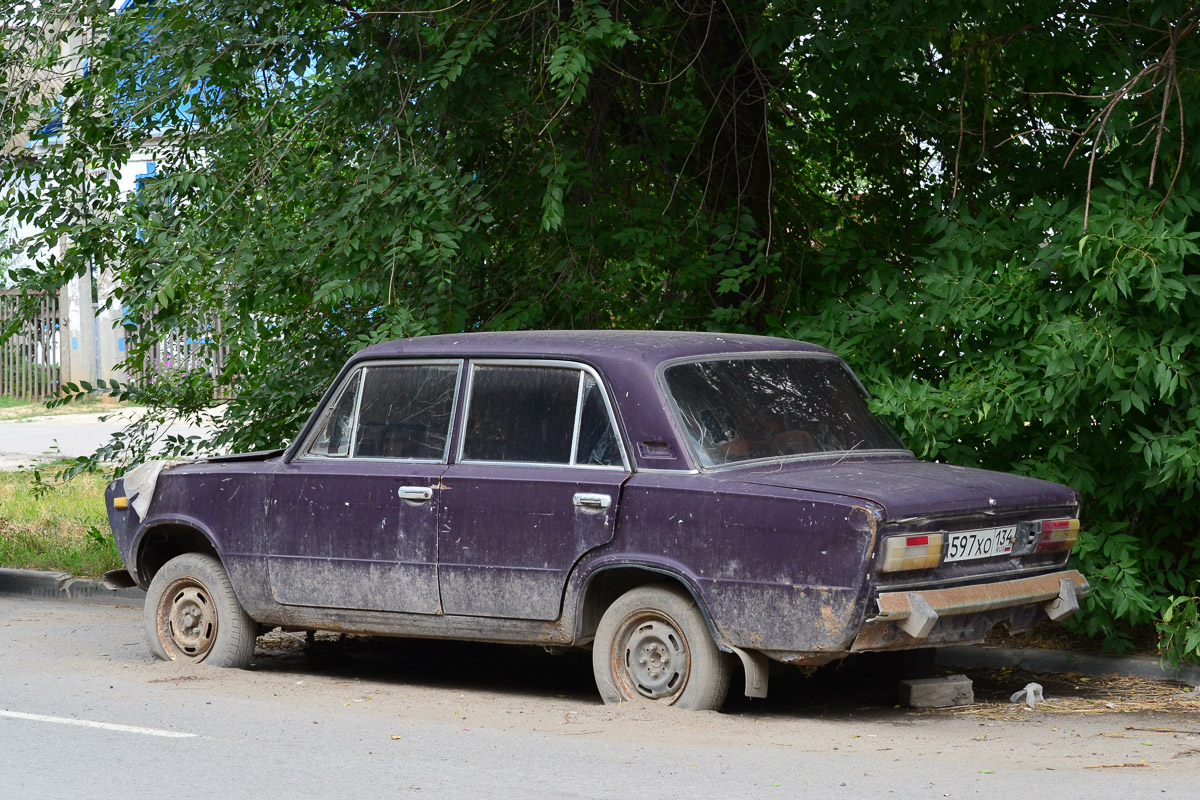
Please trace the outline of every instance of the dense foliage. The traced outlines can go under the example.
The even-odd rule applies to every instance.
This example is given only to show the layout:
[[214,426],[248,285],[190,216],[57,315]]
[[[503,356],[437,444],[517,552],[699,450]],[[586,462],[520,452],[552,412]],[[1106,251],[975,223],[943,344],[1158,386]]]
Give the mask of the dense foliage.
[[[109,13],[109,2],[59,2],[66,33],[87,21],[86,69],[71,72],[58,101],[12,65],[56,66],[49,3],[18,11],[4,32],[3,138],[31,128],[61,102],[62,141],[38,159],[6,158],[8,178],[25,180],[10,208],[47,234],[26,244],[37,266],[15,276],[25,287],[52,287],[95,262],[117,271],[130,333],[133,384],[160,409],[201,414],[222,385],[234,394],[214,447],[275,447],[292,434],[346,354],[372,341],[433,332],[523,327],[659,327],[754,331],[807,338],[844,354],[877,392],[877,405],[921,456],[1059,479],[1083,492],[1087,525],[1075,556],[1097,589],[1080,624],[1121,647],[1134,627],[1160,623],[1173,655],[1200,655],[1200,640],[1182,626],[1200,575],[1200,540],[1193,503],[1200,460],[1195,319],[1200,315],[1200,182],[1192,184],[1200,109],[1199,10],[1181,2],[843,0],[835,3],[576,0],[489,3],[194,0]],[[210,373],[161,375],[142,358],[159,335],[182,331],[229,347]],[[107,179],[139,147],[156,151],[160,176],[128,199]],[[61,235],[73,242],[62,259],[46,255]]]

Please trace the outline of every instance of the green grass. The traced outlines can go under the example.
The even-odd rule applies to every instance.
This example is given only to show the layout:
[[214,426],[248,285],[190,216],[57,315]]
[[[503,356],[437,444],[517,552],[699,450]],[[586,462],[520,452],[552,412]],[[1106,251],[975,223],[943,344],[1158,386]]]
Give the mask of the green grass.
[[0,409],[20,406],[29,405],[26,401],[10,397],[0,396]]
[[0,565],[5,567],[63,571],[80,576],[97,577],[105,572],[122,566],[109,532],[103,495],[106,480],[98,475],[82,475],[39,496],[35,496],[31,472],[0,472]]

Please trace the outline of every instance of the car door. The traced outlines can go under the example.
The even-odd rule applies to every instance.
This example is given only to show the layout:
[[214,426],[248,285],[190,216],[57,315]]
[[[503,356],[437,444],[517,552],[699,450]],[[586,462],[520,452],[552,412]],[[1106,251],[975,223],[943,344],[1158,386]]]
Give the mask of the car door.
[[457,457],[442,478],[439,542],[439,580],[443,609],[448,614],[551,620],[559,615],[564,586],[572,567],[584,553],[613,539],[620,488],[629,475],[628,462],[602,382],[591,369],[569,362],[476,361],[471,364],[466,407]]
[[271,494],[269,576],[273,597],[282,604],[434,614],[440,610],[437,576],[437,526],[440,507],[437,486],[446,462],[462,362],[425,362],[367,364],[353,372],[344,382],[298,456],[276,473]]

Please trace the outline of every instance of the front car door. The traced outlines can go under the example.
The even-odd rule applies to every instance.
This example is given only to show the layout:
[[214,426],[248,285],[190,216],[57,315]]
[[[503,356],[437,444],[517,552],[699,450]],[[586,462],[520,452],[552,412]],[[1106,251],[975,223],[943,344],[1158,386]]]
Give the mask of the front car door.
[[279,603],[294,605],[434,614],[440,611],[437,572],[438,481],[445,467],[461,368],[459,360],[366,364],[349,375],[296,457],[275,475],[271,498],[269,575],[273,595]]
[[584,553],[613,539],[620,488],[629,475],[628,459],[619,436],[608,397],[598,375],[589,368],[570,362],[523,362],[490,360],[471,363],[464,422],[456,459],[441,480],[442,521],[439,534],[439,576],[443,610],[448,614],[551,620],[558,617],[565,583],[572,567]]

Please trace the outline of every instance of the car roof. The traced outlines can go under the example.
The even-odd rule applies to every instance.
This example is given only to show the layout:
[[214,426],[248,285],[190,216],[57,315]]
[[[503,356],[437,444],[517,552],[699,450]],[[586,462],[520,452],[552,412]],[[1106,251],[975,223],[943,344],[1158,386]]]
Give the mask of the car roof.
[[587,364],[598,370],[610,390],[619,422],[633,448],[632,456],[639,469],[695,469],[690,453],[673,422],[670,405],[657,380],[659,365],[673,360],[756,353],[790,353],[832,356],[830,350],[804,342],[766,336],[702,332],[605,330],[550,330],[542,331],[486,332],[437,335],[384,342],[361,350],[343,367],[343,375],[360,364],[393,358],[444,359],[483,359],[496,358],[572,360]]
[[669,360],[707,355],[761,352],[797,352],[830,353],[824,348],[801,341],[754,335],[702,332],[606,330],[548,330],[544,331],[515,331],[445,334],[386,342],[364,349],[355,358],[413,357],[417,356],[575,358],[595,363],[613,360],[632,360],[657,364]]

